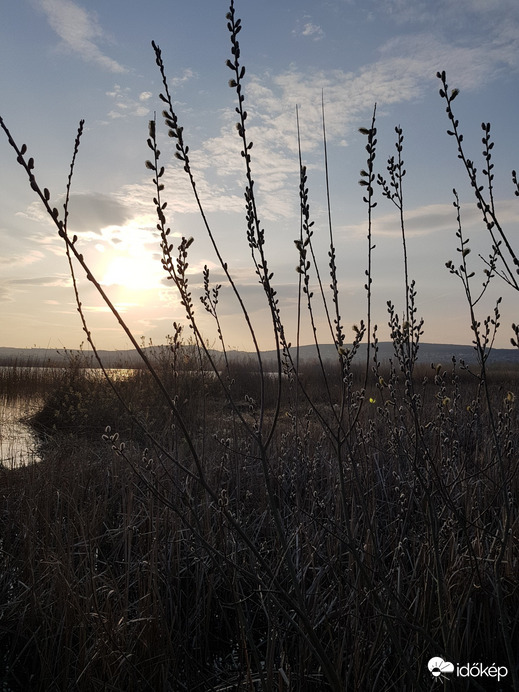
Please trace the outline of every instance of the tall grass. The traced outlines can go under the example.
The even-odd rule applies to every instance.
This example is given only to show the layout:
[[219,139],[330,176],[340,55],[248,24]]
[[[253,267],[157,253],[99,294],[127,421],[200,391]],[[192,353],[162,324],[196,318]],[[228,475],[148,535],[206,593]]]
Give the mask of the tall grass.
[[[252,317],[217,243],[196,184],[182,128],[172,102],[160,47],[152,44],[163,83],[164,120],[224,274],[236,298],[256,350],[246,368],[235,365],[225,350],[225,323],[218,311],[218,290],[205,269],[203,307],[213,317],[223,353],[218,363],[200,330],[187,270],[191,238],[172,246],[157,123],[150,121],[148,144],[163,268],[180,298],[193,341],[184,345],[179,324],[167,348],[150,357],[104,292],[67,229],[68,201],[63,216],[50,205],[50,192],[34,179],[34,162],[0,122],[65,244],[85,335],[97,358],[96,344],[85,319],[75,276],[77,264],[84,270],[132,342],[146,369],[121,382],[86,379],[74,370],[47,400],[34,422],[47,436],[44,461],[19,472],[2,473],[2,636],[4,679],[12,688],[71,690],[430,690],[438,685],[426,667],[430,658],[507,666],[506,684],[517,691],[518,606],[517,571],[517,377],[500,378],[486,365],[499,324],[499,302],[491,316],[479,320],[457,200],[460,264],[448,263],[465,292],[478,362],[474,369],[453,360],[449,367],[416,365],[424,322],[418,318],[417,291],[408,262],[405,227],[403,133],[396,127],[396,156],[389,158],[385,176],[377,170],[376,111],[365,129],[367,157],[361,175],[367,219],[366,319],[355,326],[353,343],[347,342],[341,315],[339,278],[330,213],[329,290],[316,263],[305,165],[300,161],[301,228],[298,240],[299,320],[309,317],[318,353],[315,366],[305,370],[285,331],[255,194],[252,142],[248,138],[244,70],[238,38],[241,26],[232,1],[227,17],[231,41],[230,86],[236,91],[237,128],[245,174],[245,229],[253,268],[264,291],[276,353],[274,373],[268,372]],[[390,365],[379,363],[377,327],[371,317],[373,232],[377,190],[397,207],[402,232],[404,313],[388,302],[388,318],[395,355]],[[508,270],[515,260],[493,236],[484,289],[498,277],[516,288]],[[493,205],[490,129],[485,127],[488,201],[478,183],[477,200],[491,233],[500,228]],[[333,365],[323,359],[313,314],[319,302],[324,305],[337,356]],[[460,154],[462,145],[444,73],[439,75]],[[67,200],[83,128],[80,123],[69,177]],[[472,680],[459,689],[485,689],[485,681]],[[359,356],[361,342],[368,344],[364,361]],[[470,160],[461,158],[471,176]]]

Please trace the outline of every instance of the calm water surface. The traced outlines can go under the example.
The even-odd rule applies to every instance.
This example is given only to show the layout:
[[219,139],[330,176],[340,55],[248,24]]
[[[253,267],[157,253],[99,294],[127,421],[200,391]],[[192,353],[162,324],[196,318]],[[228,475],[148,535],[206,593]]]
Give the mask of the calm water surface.
[[[41,460],[37,452],[37,437],[27,423],[28,417],[36,412],[43,404],[43,396],[26,394],[20,397],[7,397],[0,391],[0,465],[7,467],[15,467],[36,462]],[[106,369],[110,376],[116,380],[125,379],[135,372],[133,369]],[[103,377],[101,370],[97,369],[84,369],[96,377]],[[34,372],[34,367],[18,366],[17,371],[23,375],[23,371]],[[12,366],[0,366],[0,376],[3,369],[6,373]],[[61,372],[66,372],[67,368],[63,368]],[[57,367],[53,372],[60,372]]]
[[7,467],[15,467],[40,461],[37,451],[37,439],[29,425],[25,422],[30,414],[35,412],[40,404],[39,400],[30,401],[10,400],[2,399],[0,403],[0,464]]

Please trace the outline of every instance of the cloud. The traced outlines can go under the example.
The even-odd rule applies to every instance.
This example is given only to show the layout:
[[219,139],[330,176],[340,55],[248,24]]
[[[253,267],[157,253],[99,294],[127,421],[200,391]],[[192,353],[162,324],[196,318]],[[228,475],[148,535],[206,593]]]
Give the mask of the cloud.
[[301,36],[310,37],[314,40],[320,40],[324,37],[324,33],[320,26],[314,24],[310,22],[305,24],[301,32]]
[[45,257],[43,253],[37,250],[31,250],[21,254],[15,254],[11,255],[7,254],[0,257],[0,265],[4,265],[10,268],[15,267],[22,267],[41,261]]
[[[486,36],[475,46],[460,35],[457,42],[450,43],[420,26],[421,33],[397,36],[381,46],[376,60],[354,71],[303,69],[294,64],[277,74],[248,75],[245,91],[250,139],[255,143],[251,152],[253,169],[264,222],[291,218],[298,213],[298,172],[295,106],[300,105],[300,120],[303,155],[310,168],[322,165],[312,160],[312,154],[322,149],[321,94],[324,89],[327,134],[330,145],[347,145],[356,136],[358,125],[367,123],[375,101],[380,115],[390,105],[416,101],[437,88],[435,71],[449,65],[449,83],[463,89],[479,89],[490,79],[493,71],[505,60],[512,61],[519,52],[519,37],[511,23],[508,32]],[[243,192],[244,180],[240,140],[234,128],[235,114],[232,108],[223,115],[219,134],[191,148],[190,155],[199,193],[206,212],[235,212],[244,214]],[[93,193],[89,196],[75,196],[71,202],[71,230],[91,230],[96,233],[105,226],[124,226],[130,217],[153,229],[155,225],[151,182],[142,182],[127,186],[111,197]],[[169,162],[164,154],[165,176],[165,200],[169,198],[175,214],[197,214],[197,206],[187,177],[178,162]],[[115,104],[109,114],[112,119],[147,115],[151,92],[133,93],[117,83],[107,94]],[[408,0],[389,0],[382,5],[389,11],[403,15],[414,7],[417,12],[428,12],[428,3]],[[297,26],[297,35],[316,39],[322,29],[306,15]],[[171,81],[177,87],[196,76],[190,69]],[[455,2],[440,0],[443,12],[455,12]],[[66,5],[65,0],[45,0],[46,4]],[[459,0],[466,5],[479,4],[471,0]],[[479,13],[485,13],[484,3],[480,3]],[[509,0],[504,0],[508,8],[512,6]]]
[[[298,167],[297,159],[285,145],[284,138],[275,124],[264,126],[260,118],[259,125],[251,125],[249,132],[250,139],[254,144],[251,153],[253,165],[253,173],[258,194],[268,196],[262,206],[263,214],[266,220],[272,220],[291,217],[298,210],[293,206],[298,204],[297,194],[293,199],[279,193],[289,187],[296,190],[299,182],[297,177]],[[211,200],[211,207],[229,211],[244,212],[243,188],[245,184],[243,160],[240,154],[242,144],[234,128],[226,124],[221,129],[220,136],[206,141],[203,145],[200,159],[205,169],[216,173],[218,185],[216,190],[204,190],[204,200]],[[295,139],[294,122],[290,128]],[[221,197],[227,191],[226,199]],[[207,179],[203,185],[207,189]]]
[[292,32],[292,34],[299,37],[303,37],[310,38],[315,41],[318,41],[324,38],[325,35],[324,32],[320,26],[312,22],[309,15],[305,15],[303,22],[298,20],[295,28]]
[[90,193],[73,193],[70,198],[69,209],[70,216],[69,227],[70,232],[85,232],[100,233],[101,229],[111,226],[123,225],[134,216],[131,210],[113,196],[102,193],[94,192]]
[[[219,180],[213,175],[213,171],[218,169],[217,161],[207,160],[207,155],[212,149],[210,142],[207,146],[198,150],[190,149],[191,164],[196,181],[196,188],[205,212],[243,212],[245,205],[242,190],[231,190],[225,180]],[[166,186],[161,198],[170,204],[167,209],[168,223],[171,223],[171,214],[199,214],[199,209],[189,180],[178,159],[168,160],[164,151],[163,164],[165,168],[165,174],[161,181]],[[122,203],[131,207],[133,217],[139,217],[142,225],[155,229],[157,221],[155,207],[152,201],[155,192],[150,180],[145,180],[141,183],[126,185],[121,189],[118,196]],[[235,157],[229,156],[227,162]],[[171,231],[175,233],[174,223]]]
[[[491,68],[490,74],[484,75],[487,81],[502,64],[515,70],[519,68],[519,4],[514,0],[437,0],[433,3],[422,0],[377,0],[379,10],[390,17],[397,25],[418,28],[422,35],[415,36],[414,41],[420,41],[424,35],[424,28],[437,27],[436,32],[438,45],[442,44],[439,56],[446,53],[450,55],[449,48],[453,50],[454,58],[462,49],[470,44],[476,47],[471,51],[466,51],[465,56],[474,55],[476,65],[472,66],[469,61],[463,61],[473,82],[483,63]],[[443,59],[442,69],[448,68],[451,73],[450,61]]]
[[[466,90],[481,90],[507,62],[511,67],[519,54],[519,34],[511,23],[509,30],[468,43],[462,36],[454,44],[428,31],[398,36],[384,43],[379,49],[379,58],[353,71],[337,70],[301,69],[295,64],[276,74],[251,75],[245,87],[246,104],[249,117],[248,135],[255,145],[251,151],[254,175],[258,181],[258,189],[268,195],[266,218],[289,217],[293,212],[292,199],[286,195],[286,188],[294,189],[293,173],[297,171],[297,144],[295,106],[300,105],[299,116],[303,154],[308,163],[312,163],[311,154],[322,148],[321,95],[324,90],[328,144],[347,145],[350,137],[355,136],[359,125],[366,123],[376,102],[380,116],[389,105],[421,101],[428,93],[437,93],[436,71],[449,67],[449,83]],[[205,142],[200,150],[206,168],[212,167],[224,181],[241,181],[240,141],[232,127],[235,117],[232,113],[225,116],[220,135]],[[400,5],[408,6],[404,0]]]
[[[251,151],[253,171],[264,222],[290,218],[297,214],[298,161],[295,105],[300,104],[299,114],[303,155],[310,167],[317,165],[310,156],[322,148],[321,95],[324,89],[327,134],[330,144],[347,145],[349,138],[356,135],[359,124],[365,124],[376,102],[380,113],[386,106],[419,100],[428,92],[437,88],[435,72],[448,63],[454,85],[467,89],[478,89],[501,58],[501,50],[490,40],[476,49],[465,46],[450,46],[428,33],[400,36],[384,44],[379,51],[380,58],[354,71],[334,70],[303,70],[294,65],[277,74],[251,75],[245,89],[248,114],[248,134],[254,145]],[[244,212],[243,194],[244,176],[240,140],[234,126],[236,114],[230,109],[222,114],[219,134],[202,142],[198,147],[191,147],[190,157],[200,197],[207,212]],[[166,174],[163,181],[166,187],[165,200],[173,193],[175,214],[197,213],[197,206],[187,177],[178,162],[168,162],[165,158]],[[135,216],[137,205],[143,218],[147,213],[149,224],[151,187],[144,182],[120,190],[120,199],[131,207]],[[130,112],[134,106],[143,104],[129,98],[129,91],[117,87],[109,94],[120,103],[119,112]]]
[[5,282],[0,280],[0,301],[5,302],[12,302],[13,299],[8,287]]
[[512,69],[519,65],[516,56],[519,46],[519,33],[511,32],[507,39],[503,34],[500,40],[487,37],[476,45],[452,45],[427,32],[397,37],[389,41],[380,48],[381,60],[369,68],[370,72],[375,66],[380,74],[385,73],[388,78],[388,87],[398,86],[397,80],[391,78],[392,71],[397,77],[406,74],[409,85],[418,93],[422,92],[437,72],[447,68],[449,80],[459,88],[471,90],[480,90],[494,77],[505,63]]
[[[452,204],[430,204],[407,210],[405,214],[406,234],[408,238],[451,232],[453,240],[452,247],[454,247],[455,241],[454,235],[457,228],[456,212]],[[399,219],[395,213],[387,213],[375,217],[374,224],[374,236],[401,238],[401,232]],[[483,229],[483,239],[490,240],[490,236],[485,234],[481,211],[477,208],[475,203],[467,202],[461,205],[461,215],[462,227],[468,229],[478,228]],[[497,217],[506,234],[508,228],[515,224],[517,208],[515,199],[498,201],[496,207]],[[366,224],[364,222],[354,225],[341,227],[339,235],[352,239],[352,237],[365,238],[366,234]]]
[[[132,211],[126,207],[125,203],[114,196],[95,192],[87,193],[71,193],[69,204],[69,232],[89,232],[99,234],[103,228],[116,225],[123,225],[134,216]],[[19,215],[37,222],[47,222],[53,228],[51,239],[59,243],[55,228],[46,211],[38,200],[30,204],[27,210]],[[56,200],[56,207],[61,209],[65,198],[61,197]],[[49,239],[48,231],[45,231],[45,238],[43,242]],[[39,259],[39,255],[33,260]]]
[[197,77],[196,73],[192,69],[187,68],[183,72],[182,76],[174,77],[168,80],[169,82],[170,88],[177,88],[183,85],[192,79]]
[[69,276],[63,275],[62,276],[56,275],[54,276],[30,277],[15,279],[10,279],[7,283],[14,286],[31,286],[50,287],[63,286],[67,287],[71,285],[71,280]]
[[101,67],[112,72],[119,73],[127,72],[125,68],[116,61],[104,54],[96,43],[105,38],[105,34],[94,15],[70,0],[40,0],[40,5],[47,17],[49,24],[62,40],[65,47],[69,50],[79,55],[84,61],[96,63]]
[[434,4],[426,0],[376,0],[374,9],[378,7],[383,13],[388,15],[399,24],[408,23],[420,24],[424,25],[441,20],[444,27],[455,29],[462,28],[466,30],[471,28],[471,20],[484,20],[488,29],[498,24],[502,21],[518,15],[518,8],[516,0],[435,0]]
[[116,108],[109,111],[108,116],[112,119],[124,118],[131,116],[143,117],[149,114],[150,110],[145,104],[152,96],[151,92],[142,92],[139,96],[137,100],[131,97],[131,90],[128,86],[124,88],[117,84],[115,84],[112,91],[106,92],[106,95],[113,99]]
[[54,287],[65,287],[69,288],[71,284],[71,280],[69,276],[59,274],[52,276],[42,276],[18,278],[0,279],[0,301],[5,302],[14,302],[16,294],[23,293],[32,295],[34,291],[43,288]]

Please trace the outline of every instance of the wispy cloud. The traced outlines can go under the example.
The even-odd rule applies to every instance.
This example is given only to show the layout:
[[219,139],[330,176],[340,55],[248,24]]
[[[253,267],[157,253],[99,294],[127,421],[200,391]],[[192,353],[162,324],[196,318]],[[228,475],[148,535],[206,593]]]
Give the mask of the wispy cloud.
[[298,20],[295,27],[292,32],[294,36],[309,38],[315,41],[323,39],[325,35],[323,30],[320,25],[314,23],[309,15],[305,15],[302,20]]
[[[295,106],[300,105],[301,134],[304,157],[312,166],[312,154],[322,146],[321,113],[321,94],[324,89],[327,135],[331,144],[347,144],[360,124],[365,124],[376,101],[380,114],[386,106],[418,100],[436,87],[435,71],[449,66],[449,83],[464,89],[480,89],[504,60],[512,60],[511,46],[519,45],[519,35],[511,22],[507,32],[487,36],[476,46],[471,42],[450,43],[422,27],[419,34],[403,34],[385,42],[379,49],[377,59],[354,71],[289,68],[276,74],[250,75],[245,88],[250,139],[255,143],[251,153],[263,221],[291,219],[298,214],[298,172]],[[236,115],[232,110],[222,116],[220,133],[191,148],[190,157],[197,180],[197,189],[206,212],[244,213],[241,143],[234,127]],[[110,196],[94,192],[72,195],[70,228],[72,232],[99,234],[102,228],[121,227],[136,223],[153,232],[156,222],[150,198],[153,194],[152,184],[143,177],[140,182],[126,186]],[[166,198],[171,194],[172,230],[175,234],[177,215],[197,214],[197,206],[187,177],[178,162],[168,162],[164,151]],[[130,89],[117,85],[107,94],[116,102],[110,117],[145,116],[148,112],[149,91],[132,95]],[[424,234],[444,224],[452,225],[452,208],[425,208],[408,218],[410,234]],[[298,29],[300,35],[314,36],[316,25],[306,16]],[[380,219],[378,228],[381,235],[391,235],[394,222]],[[173,82],[178,86],[196,77],[191,70],[186,70]],[[406,0],[391,3],[394,10],[403,13],[413,5]],[[68,0],[44,0],[44,5],[75,6]],[[114,230],[107,232],[114,244],[119,241]],[[446,12],[452,4],[449,0],[441,0]],[[427,3],[417,4],[426,13]],[[94,22],[81,9],[87,22]]]
[[173,77],[169,80],[170,88],[177,88],[196,78],[198,76],[192,69],[186,68],[180,76]]
[[[241,191],[232,190],[224,178],[220,179],[213,174],[218,172],[218,163],[208,158],[209,153],[214,150],[210,141],[199,150],[190,150],[191,162],[196,179],[197,191],[206,212],[223,212],[244,211],[244,201]],[[171,206],[175,214],[198,214],[198,208],[189,179],[177,159],[168,162],[164,151],[164,163],[166,171],[162,182],[165,186],[164,199],[171,199]],[[151,179],[123,187],[118,194],[119,200],[130,207],[136,216],[140,216],[142,225],[150,225],[154,229],[157,222],[155,208],[152,202],[154,191]],[[224,144],[228,140],[224,138]],[[232,170],[236,171],[234,165]]]
[[23,294],[29,295],[43,288],[70,288],[71,284],[71,280],[69,276],[58,273],[52,276],[31,276],[15,278],[0,279],[0,302],[13,302],[18,295]]
[[0,301],[5,302],[12,302],[13,299],[8,287],[5,281],[1,280],[0,281]]
[[131,116],[144,117],[150,113],[150,108],[145,104],[152,96],[151,92],[142,92],[137,99],[133,98],[129,87],[122,87],[118,84],[115,84],[112,90],[105,94],[112,99],[116,107],[111,109],[108,114],[109,118],[114,119],[124,118]]
[[[499,41],[496,35],[486,37],[476,44],[460,39],[458,43],[449,43],[439,36],[427,31],[412,35],[404,34],[384,43],[379,50],[379,58],[355,71],[333,70],[303,70],[294,65],[283,72],[251,76],[245,88],[250,137],[254,142],[252,153],[254,173],[258,180],[258,189],[268,194],[266,218],[290,217],[294,210],[285,191],[294,187],[293,173],[297,171],[297,142],[295,122],[295,105],[300,104],[301,138],[305,157],[322,145],[321,114],[321,94],[324,89],[327,135],[331,143],[345,145],[370,115],[375,102],[381,115],[388,106],[418,101],[428,93],[437,93],[436,71],[449,67],[449,83],[462,89],[477,90],[484,88],[506,60],[510,66],[519,54],[519,35],[511,24],[508,31],[502,30]],[[230,114],[223,125],[219,136],[206,141],[199,151],[207,168],[212,167],[223,180],[236,181],[240,180],[240,144],[232,126],[235,114]]]
[[[45,257],[43,253],[37,250],[31,250],[22,254],[6,254],[0,258],[0,265],[3,265],[9,268],[15,267],[17,269],[39,262]],[[5,243],[7,239],[2,237],[2,241]]]
[[324,32],[320,26],[309,22],[304,25],[301,31],[301,36],[309,37],[316,41],[324,38]]
[[[266,221],[290,218],[297,214],[297,197],[298,173],[295,105],[300,104],[301,135],[304,155],[309,157],[322,146],[321,93],[324,88],[327,134],[331,143],[344,145],[370,115],[375,102],[380,111],[391,104],[408,102],[422,98],[426,91],[436,87],[435,71],[448,63],[454,85],[469,89],[479,88],[490,70],[500,59],[491,41],[477,49],[460,46],[449,46],[425,33],[418,36],[404,36],[387,42],[380,50],[380,59],[355,71],[325,70],[303,71],[294,66],[276,75],[252,75],[246,87],[246,102],[249,115],[249,137],[255,143],[251,153],[258,194],[263,195],[262,216]],[[197,179],[197,189],[206,212],[243,212],[243,168],[240,153],[241,143],[234,126],[235,114],[230,111],[222,116],[221,133],[191,148],[191,160]],[[150,198],[152,192],[151,183],[143,182],[124,187],[110,203],[99,195],[94,199],[86,198],[74,216],[82,218],[81,226],[122,225],[128,220],[124,207],[132,210],[133,219],[140,216],[144,225],[155,224]],[[187,177],[178,162],[164,160],[166,196],[174,190],[174,214],[197,214],[197,206]],[[130,98],[128,90],[117,87],[109,94],[121,104],[120,112],[129,112],[142,102]],[[147,93],[141,101],[147,102]]]
[[71,285],[71,278],[67,275],[53,275],[55,276],[32,277],[10,279],[7,283],[14,286],[35,286],[46,287],[65,286],[67,287]]
[[[410,209],[405,213],[406,225],[406,237],[411,238],[448,233],[452,234],[452,248],[455,248],[455,232],[457,227],[456,214],[453,204],[430,204]],[[401,237],[401,230],[394,213],[387,213],[376,217],[374,224],[374,235],[380,237],[397,238]],[[466,202],[461,205],[461,218],[464,229],[473,231],[484,229],[481,211],[477,209],[476,203]],[[504,228],[511,227],[515,224],[517,206],[514,199],[499,201],[496,205],[497,215]],[[364,223],[341,227],[339,235],[349,238],[365,238],[366,232],[366,223]],[[474,242],[478,241],[484,245],[490,237],[483,233],[473,237]]]
[[432,21],[441,20],[444,27],[458,28],[462,25],[466,31],[471,28],[466,21],[472,18],[484,19],[487,23],[487,28],[494,26],[502,21],[518,15],[518,6],[516,0],[435,0],[434,4],[427,0],[375,0],[374,9],[388,15],[398,23],[428,24]]
[[[439,57],[451,48],[459,53],[462,48],[471,45],[474,50],[465,52],[465,57],[471,52],[475,59],[474,65],[466,64],[469,79],[483,62],[493,69],[487,75],[492,77],[497,69],[507,66],[515,70],[519,69],[519,4],[514,0],[437,0],[433,3],[426,0],[375,0],[375,6],[380,14],[388,15],[398,26],[405,26],[407,31],[411,28],[419,33],[414,39],[415,44],[422,39],[427,31],[434,27],[437,40],[444,44],[440,49]],[[451,71],[449,62],[444,61],[443,66]]]
[[41,0],[41,6],[51,27],[58,35],[67,49],[79,55],[83,60],[96,63],[101,67],[112,72],[119,73],[126,72],[126,68],[113,59],[104,54],[97,44],[106,37],[95,16],[71,0]]

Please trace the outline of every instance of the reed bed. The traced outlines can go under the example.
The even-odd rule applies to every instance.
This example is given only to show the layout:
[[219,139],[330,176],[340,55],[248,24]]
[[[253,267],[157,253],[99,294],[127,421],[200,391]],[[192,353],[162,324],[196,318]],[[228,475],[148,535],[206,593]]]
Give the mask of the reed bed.
[[[164,430],[159,442],[186,463],[187,475],[166,459],[151,458],[139,438],[127,437],[123,457],[110,449],[118,440],[101,440],[103,426],[73,435],[67,425],[55,427],[43,462],[2,474],[2,587],[3,591],[2,646],[6,654],[4,675],[12,689],[146,689],[330,689],[306,635],[287,624],[277,589],[292,589],[272,517],[255,449],[236,429],[236,413],[221,415],[222,405],[215,399],[206,409],[205,427],[193,433],[197,445],[204,448],[206,480],[219,496],[215,503],[189,476],[195,471],[177,430]],[[516,586],[517,544],[510,541],[496,571],[503,509],[499,500],[500,481],[484,414],[475,419],[468,410],[477,399],[477,383],[459,382],[451,372],[439,379],[433,370],[427,384],[420,376],[421,424],[431,458],[417,457],[421,443],[414,437],[409,416],[398,409],[408,406],[404,385],[395,382],[394,403],[375,402],[364,412],[344,473],[349,502],[343,507],[336,454],[312,409],[301,416],[296,434],[288,406],[271,448],[270,477],[306,610],[329,658],[341,666],[341,678],[353,689],[428,689],[425,663],[431,651],[448,650],[455,659],[501,660],[502,624],[496,616],[496,578],[501,584],[503,604],[511,626],[519,605]],[[517,412],[508,405],[501,382],[491,386],[493,402],[509,422],[502,431],[512,449],[518,448]],[[229,527],[225,514],[231,513],[254,547]],[[415,682],[407,681],[401,658],[405,657]],[[90,403],[95,421],[99,415],[97,394]],[[511,490],[517,497],[517,478],[511,465]],[[427,476],[428,487],[420,487],[418,477]]]

